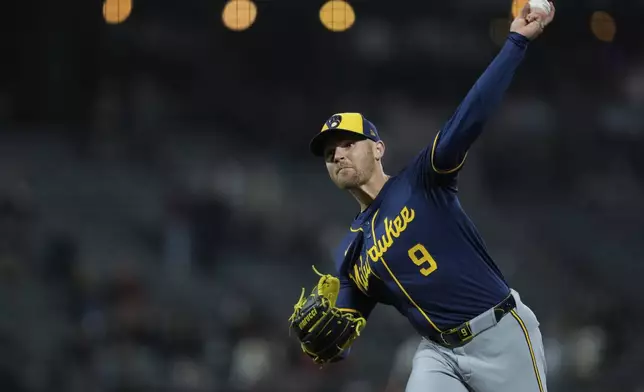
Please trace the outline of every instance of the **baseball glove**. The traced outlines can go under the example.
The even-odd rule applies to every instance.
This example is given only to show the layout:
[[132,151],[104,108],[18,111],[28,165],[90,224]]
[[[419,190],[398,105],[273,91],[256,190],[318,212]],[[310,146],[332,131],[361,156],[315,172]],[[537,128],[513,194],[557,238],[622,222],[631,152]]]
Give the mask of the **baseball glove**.
[[294,332],[300,342],[302,350],[318,364],[326,364],[340,359],[340,355],[352,344],[366,324],[366,320],[362,317],[357,317],[354,313],[340,310],[335,306],[340,286],[340,282],[338,278],[331,275],[322,275],[314,269],[321,277],[309,296],[305,297],[305,289],[303,289],[300,298],[294,307],[294,311],[290,318],[290,330]]

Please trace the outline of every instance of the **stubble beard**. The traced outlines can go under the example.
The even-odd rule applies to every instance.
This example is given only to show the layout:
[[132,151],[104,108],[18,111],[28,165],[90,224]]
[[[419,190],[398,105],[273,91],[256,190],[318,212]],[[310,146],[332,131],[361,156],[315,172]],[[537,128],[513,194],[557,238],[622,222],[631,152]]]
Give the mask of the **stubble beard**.
[[363,177],[365,173],[357,171],[353,168],[349,169],[346,169],[337,174],[336,180],[336,184],[340,189],[345,190],[349,190],[356,189],[363,185],[365,181]]

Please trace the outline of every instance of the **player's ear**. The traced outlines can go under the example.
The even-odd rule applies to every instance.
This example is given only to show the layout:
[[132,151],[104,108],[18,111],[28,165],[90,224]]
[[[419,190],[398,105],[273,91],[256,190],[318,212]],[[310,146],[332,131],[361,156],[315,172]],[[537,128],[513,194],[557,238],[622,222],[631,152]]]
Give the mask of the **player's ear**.
[[375,143],[375,147],[374,156],[377,161],[383,160],[381,159],[383,158],[385,151],[385,146],[384,142],[380,141],[379,141]]

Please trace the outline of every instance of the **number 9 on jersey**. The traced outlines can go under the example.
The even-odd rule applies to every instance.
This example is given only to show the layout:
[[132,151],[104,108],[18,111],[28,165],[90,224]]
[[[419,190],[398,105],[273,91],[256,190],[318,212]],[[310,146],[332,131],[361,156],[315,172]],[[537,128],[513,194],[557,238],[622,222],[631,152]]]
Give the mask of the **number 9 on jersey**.
[[408,250],[409,257],[414,263],[416,265],[423,268],[420,269],[420,273],[425,276],[429,275],[437,269],[437,263],[425,247],[425,246],[419,243],[414,246]]

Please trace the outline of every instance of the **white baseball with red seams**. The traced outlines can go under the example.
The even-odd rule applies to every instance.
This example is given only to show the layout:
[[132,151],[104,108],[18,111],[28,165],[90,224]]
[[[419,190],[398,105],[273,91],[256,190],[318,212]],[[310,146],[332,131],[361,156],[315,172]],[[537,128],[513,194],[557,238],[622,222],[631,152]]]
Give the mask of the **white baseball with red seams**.
[[529,4],[530,6],[531,12],[536,12],[540,11],[546,14],[547,15],[550,13],[551,9],[551,4],[546,0],[529,0]]

